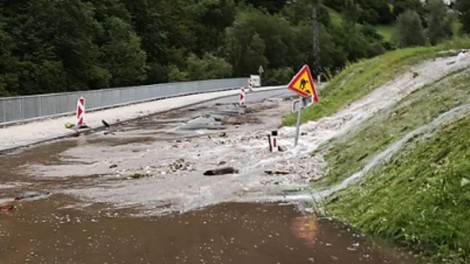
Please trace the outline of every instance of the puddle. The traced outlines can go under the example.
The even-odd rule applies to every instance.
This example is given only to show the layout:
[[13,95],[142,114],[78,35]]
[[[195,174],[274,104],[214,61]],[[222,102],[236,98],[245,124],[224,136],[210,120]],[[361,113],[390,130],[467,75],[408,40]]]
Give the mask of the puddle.
[[63,209],[56,208],[61,202],[55,202],[52,196],[50,200],[27,202],[20,208],[8,214],[2,214],[0,220],[0,263],[14,263],[218,263],[320,263],[324,264],[333,263],[413,263],[412,259],[366,241],[362,236],[346,229],[337,223],[318,219],[313,215],[302,214],[292,206],[272,204],[223,204],[201,210],[180,214],[159,217],[139,218],[126,217],[122,212]]

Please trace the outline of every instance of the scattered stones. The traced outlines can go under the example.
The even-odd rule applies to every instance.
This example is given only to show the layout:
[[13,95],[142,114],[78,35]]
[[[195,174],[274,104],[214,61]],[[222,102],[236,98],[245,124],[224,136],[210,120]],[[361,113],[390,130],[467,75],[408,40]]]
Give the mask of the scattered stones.
[[285,152],[287,149],[285,147],[279,146],[278,147],[278,151],[281,152]]
[[220,166],[227,164],[227,162],[225,161],[221,161],[217,164]]
[[227,137],[227,133],[225,132],[221,132],[223,133],[219,134],[219,137]]
[[115,168],[119,166],[117,164],[113,164],[109,166],[110,170],[112,168]]
[[202,175],[209,176],[213,176],[229,174],[237,174],[239,171],[236,169],[232,167],[225,167],[221,168],[218,168],[210,170],[208,170]]
[[183,159],[179,159],[169,165],[170,170],[173,172],[179,171],[183,171],[187,170],[191,167],[191,163],[189,162],[187,162]]

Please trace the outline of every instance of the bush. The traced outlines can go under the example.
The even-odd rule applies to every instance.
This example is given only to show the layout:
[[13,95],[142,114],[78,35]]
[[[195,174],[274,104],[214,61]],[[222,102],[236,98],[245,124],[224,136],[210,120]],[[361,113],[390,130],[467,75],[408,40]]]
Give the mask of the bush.
[[274,69],[268,69],[266,72],[265,77],[262,81],[263,83],[261,84],[266,85],[281,85],[288,84],[293,77],[294,76],[294,72],[292,68],[290,67],[284,67],[280,68]]
[[424,45],[425,43],[425,39],[424,32],[421,20],[418,14],[414,11],[407,10],[403,14],[399,15],[397,21],[397,25],[394,34],[394,40],[399,47],[406,47]]

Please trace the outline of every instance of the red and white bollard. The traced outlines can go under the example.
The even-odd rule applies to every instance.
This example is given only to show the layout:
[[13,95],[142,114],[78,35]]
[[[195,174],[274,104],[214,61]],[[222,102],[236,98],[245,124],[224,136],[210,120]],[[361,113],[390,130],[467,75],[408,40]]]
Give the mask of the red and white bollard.
[[80,97],[77,102],[77,113],[76,111],[77,117],[77,127],[79,128],[84,125],[85,106],[85,99],[84,97]]
[[250,91],[253,91],[253,85],[251,79],[252,78],[248,79],[248,87]]
[[241,107],[245,107],[246,105],[245,100],[246,98],[245,91],[244,87],[241,87],[240,92],[240,100],[239,104]]
[[279,151],[278,140],[277,142],[278,131],[271,131],[271,134],[268,135],[269,144],[270,152],[275,152]]

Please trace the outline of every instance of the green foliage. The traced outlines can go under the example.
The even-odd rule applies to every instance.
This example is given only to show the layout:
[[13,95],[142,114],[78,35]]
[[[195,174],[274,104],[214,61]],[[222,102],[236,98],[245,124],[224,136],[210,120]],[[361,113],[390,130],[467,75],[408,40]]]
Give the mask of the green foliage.
[[442,0],[428,0],[426,4],[426,8],[428,9],[427,22],[428,26],[426,31],[426,35],[432,44],[436,44],[444,40],[449,39],[452,35],[452,23],[450,18],[447,12],[447,8],[444,4]]
[[[237,17],[233,26],[228,28],[226,31],[224,50],[226,61],[230,63],[233,67],[234,74],[237,76],[248,76],[250,73],[257,72],[259,65],[267,65],[268,61],[265,55],[267,52],[267,45],[260,34],[267,35],[271,33],[276,34],[278,29],[276,27],[277,22],[284,23],[284,21],[279,21],[279,17],[261,13],[257,10],[249,10]],[[278,34],[270,37],[272,37],[277,39],[276,43],[271,43],[270,45],[274,51],[274,49],[282,49],[286,46],[283,44],[277,47],[273,47],[282,39]],[[261,20],[272,20],[276,24],[270,24],[260,25],[265,22]],[[260,32],[264,30],[267,32]]]
[[397,17],[402,14],[406,11],[408,10],[417,12],[420,16],[421,17],[424,15],[425,11],[423,5],[420,0],[396,0],[394,1],[393,10],[393,14],[396,18]]
[[0,97],[10,95],[8,89],[13,90],[16,86],[17,81],[18,77],[16,73],[9,71],[9,68],[17,63],[11,53],[11,45],[8,40],[6,32],[3,30],[3,26],[4,25],[0,24]]
[[213,79],[226,78],[232,76],[232,66],[223,59],[208,53],[206,53],[201,59],[194,55],[193,54],[189,56],[187,66],[188,76],[190,80],[200,80]]
[[468,185],[470,166],[469,158],[470,154],[468,131],[470,130],[470,119],[468,116],[456,122],[446,124],[432,138],[422,139],[412,144],[407,145],[404,150],[382,166],[367,174],[361,184],[353,186],[339,193],[327,206],[330,212],[354,225],[367,233],[409,248],[421,253],[435,263],[468,263],[470,259],[470,241],[468,235],[470,230],[468,205],[470,201],[470,185]]
[[456,5],[457,9],[460,13],[459,12],[459,17],[462,24],[462,30],[466,33],[470,33],[470,2],[466,0],[458,0]]
[[263,80],[263,85],[282,85],[287,83],[291,80],[295,73],[291,67],[282,67],[284,68],[270,69],[269,69],[265,72]]
[[223,44],[224,34],[224,30],[232,25],[235,19],[236,6],[233,0],[222,0],[218,1],[210,0],[204,0],[202,1],[197,1],[197,3],[189,6],[188,12],[192,19],[192,23],[189,24],[190,30],[193,31],[193,35],[196,37],[194,53],[201,56],[206,52],[210,52],[219,47]]
[[108,70],[112,77],[111,86],[128,86],[137,84],[146,78],[146,53],[140,48],[141,42],[139,37],[131,30],[130,25],[121,19],[116,17],[111,17],[104,20],[103,27],[106,32],[105,42],[101,49],[102,53],[101,57],[102,65]]
[[[326,1],[314,0],[283,1],[261,0],[246,1],[232,0],[201,0],[195,1],[173,0],[86,0],[52,1],[47,0],[13,1],[3,0],[0,12],[0,96],[81,90],[164,82],[171,80],[187,80],[198,79],[206,74],[190,73],[187,57],[207,70],[207,60],[219,66],[218,70],[208,69],[208,79],[217,76],[244,77],[256,72],[260,64],[272,74],[272,82],[277,83],[285,79],[286,68],[298,69],[304,64],[312,64],[315,59],[312,54],[312,2],[318,5],[318,20],[320,24],[320,60],[324,71],[333,72],[343,68],[347,63],[380,54],[393,47],[378,36],[368,24],[389,23],[394,19],[392,12],[398,12],[400,6],[416,10],[422,18],[426,15],[425,10],[414,6],[417,0],[396,0],[392,2],[385,0]],[[233,68],[230,72],[226,62]]]
[[169,81],[172,82],[176,82],[187,81],[188,79],[188,73],[180,70],[176,65],[170,65],[169,70]]
[[174,65],[170,66],[169,79],[172,82],[192,80],[202,80],[213,79],[226,78],[232,76],[232,66],[228,63],[222,58],[217,57],[210,53],[206,53],[201,59],[194,54],[190,54],[187,59],[187,62],[185,66],[185,70],[180,69]]
[[394,21],[394,16],[391,9],[391,7],[387,0],[356,0],[352,1],[338,0],[329,0],[324,2],[324,4],[338,12],[344,13],[348,14],[346,16],[350,15],[354,15],[354,21],[375,25],[378,24],[388,24]]
[[416,128],[429,123],[438,116],[444,112],[460,105],[470,103],[470,94],[468,93],[470,77],[462,73],[457,74],[444,79],[445,80],[422,88],[408,96],[395,106],[388,110],[374,115],[371,119],[366,121],[361,127],[345,137],[334,140],[326,156],[326,160],[331,168],[321,182],[320,185],[335,183],[351,175],[363,167],[380,151],[387,146]]
[[418,14],[414,11],[407,10],[403,13],[397,18],[397,22],[396,29],[394,33],[394,40],[400,48],[401,47],[419,46],[425,44],[425,39],[424,32],[421,20]]
[[[424,60],[440,56],[437,51],[453,49],[468,48],[470,45],[470,39],[456,39],[433,47],[423,47],[411,48],[393,51],[369,60],[364,60],[347,67],[330,81],[326,87],[319,92],[320,102],[313,107],[309,108],[303,112],[303,121],[314,120],[333,114],[341,108],[364,96],[376,88],[393,79],[397,74],[402,73],[408,70],[410,66]],[[287,115],[283,121],[283,125],[291,125],[295,124],[296,116],[292,115]]]
[[286,0],[245,0],[245,2],[254,6],[265,10],[272,14],[279,12],[284,6],[288,1]]

